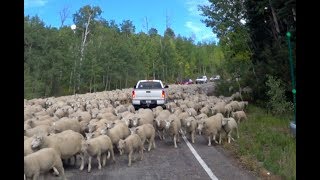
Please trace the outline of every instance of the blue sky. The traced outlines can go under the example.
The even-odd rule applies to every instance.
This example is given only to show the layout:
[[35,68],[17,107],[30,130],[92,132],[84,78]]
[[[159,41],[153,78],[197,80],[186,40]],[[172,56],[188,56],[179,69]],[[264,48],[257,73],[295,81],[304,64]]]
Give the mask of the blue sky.
[[60,27],[61,22],[59,13],[64,8],[68,8],[69,16],[64,24],[70,26],[73,24],[72,19],[72,15],[82,7],[86,5],[98,6],[103,10],[101,16],[107,20],[115,20],[118,25],[124,20],[131,20],[136,28],[136,33],[141,31],[146,32],[146,25],[145,20],[147,17],[148,23],[148,27],[149,29],[153,27],[157,29],[159,34],[163,36],[166,26],[166,16],[168,16],[168,24],[174,31],[177,36],[179,34],[185,37],[195,37],[196,42],[206,41],[207,42],[218,41],[214,33],[213,35],[211,28],[207,27],[199,20],[205,19],[198,10],[197,5],[209,4],[207,0],[24,0],[24,14],[32,16],[38,15],[44,22],[47,26]]

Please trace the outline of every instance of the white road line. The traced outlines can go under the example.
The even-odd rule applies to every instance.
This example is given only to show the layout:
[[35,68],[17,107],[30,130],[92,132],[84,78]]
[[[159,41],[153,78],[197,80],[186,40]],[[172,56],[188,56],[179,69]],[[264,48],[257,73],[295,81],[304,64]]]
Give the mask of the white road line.
[[218,180],[218,179],[213,173],[211,170],[199,155],[190,143],[185,136],[186,135],[182,135],[183,140],[184,140],[189,148],[200,164],[204,169],[212,180]]

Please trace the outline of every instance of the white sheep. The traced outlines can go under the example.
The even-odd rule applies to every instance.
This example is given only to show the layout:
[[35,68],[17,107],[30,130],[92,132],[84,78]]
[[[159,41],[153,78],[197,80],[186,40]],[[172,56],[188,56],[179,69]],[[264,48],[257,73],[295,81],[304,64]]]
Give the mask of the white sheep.
[[27,140],[25,137],[24,144],[24,156],[28,155],[34,152],[34,151],[31,147],[32,138],[28,138],[27,136]]
[[234,118],[223,118],[222,123],[222,127],[227,134],[228,139],[228,143],[230,143],[231,139],[234,141],[234,137],[233,139],[231,135],[233,131],[235,129],[236,129],[237,137],[238,139],[239,137],[239,135],[237,123]]
[[24,172],[25,178],[31,178],[35,180],[39,178],[40,173],[47,172],[52,169],[53,169],[64,179],[66,179],[62,162],[60,155],[55,149],[51,148],[43,148],[43,149],[28,155],[24,157]]
[[211,108],[212,114],[213,115],[217,114],[218,113],[225,114],[225,107],[226,103],[224,102],[220,102],[216,104],[215,105],[215,106]]
[[82,160],[82,164],[84,163],[83,154],[82,156],[81,149],[82,144],[81,146],[82,141],[84,141],[84,137],[79,133],[75,132],[71,130],[67,130],[60,133],[47,136],[41,133],[40,133],[33,137],[31,144],[31,148],[34,150],[45,148],[53,148],[61,155],[61,159],[67,160],[73,157],[74,157],[76,161],[76,155],[78,155],[79,154]]
[[195,143],[195,134],[197,126],[197,120],[193,117],[188,117],[186,120],[186,133],[190,133],[191,138],[191,142],[194,143]]
[[52,124],[51,128],[51,132],[56,133],[62,132],[66,130],[73,130],[73,131],[81,133],[81,128],[80,124],[78,120],[73,118],[74,119],[67,118],[69,117],[64,117],[57,121]]
[[33,128],[25,130],[24,131],[24,135],[28,137],[32,137],[34,135],[38,133],[43,133],[48,134],[50,130],[50,126],[46,125],[40,125],[38,126],[37,126]]
[[180,142],[180,134],[179,134],[181,130],[181,122],[179,118],[176,115],[172,114],[168,117],[169,118],[165,120],[166,124],[165,128],[168,135],[172,137],[173,139],[175,149],[176,147],[177,149],[177,142]]
[[106,127],[101,130],[101,134],[104,135],[108,135],[110,138],[114,146],[118,146],[117,145],[120,139],[124,139],[130,135],[130,131],[127,125],[123,123],[117,123],[119,124],[113,123],[111,127]]
[[150,141],[149,142],[148,152],[149,150],[150,152],[152,145],[154,149],[156,148],[155,141],[154,142],[155,134],[155,128],[150,124],[144,124],[137,127],[130,128],[131,134],[138,134],[141,139],[143,145],[144,145],[146,140]]
[[[84,154],[88,155],[88,172],[92,171],[91,170],[91,163],[92,157],[96,156],[96,157],[98,161],[98,168],[100,171],[101,167],[101,154],[102,156],[102,166],[104,167],[106,163],[107,155],[108,152],[112,153],[111,154],[112,161],[115,162],[113,147],[113,145],[110,138],[106,135],[102,135],[95,138],[87,139],[87,140],[82,142],[82,150],[81,150]],[[83,170],[84,167],[82,166],[81,165],[80,170]]]
[[164,134],[165,124],[165,120],[169,117],[171,113],[167,110],[164,110],[160,112],[159,115],[155,118],[154,123],[155,121],[155,126],[157,130],[159,138],[161,139],[159,140],[164,140],[165,138]]
[[[198,125],[197,129],[202,132],[203,132],[204,135],[208,137],[208,146],[211,146],[211,137],[216,143],[221,144],[221,137],[222,119],[224,118],[222,114],[221,113],[217,113],[216,115],[210,117],[199,122],[198,121]],[[219,142],[216,141],[216,135],[219,134]]]
[[[120,155],[124,154],[122,153],[127,153],[128,155],[128,166],[131,166],[131,162],[132,156],[135,151],[139,151],[140,155],[140,160],[143,160],[143,145],[141,139],[138,134],[132,134],[127,137],[127,138],[123,140],[121,139],[118,144],[118,148],[120,152]],[[133,159],[135,162],[135,157]]]
[[243,111],[235,111],[237,112],[233,112],[231,113],[231,117],[232,117],[236,120],[238,124],[242,121],[245,120],[247,120],[247,117],[245,112]]

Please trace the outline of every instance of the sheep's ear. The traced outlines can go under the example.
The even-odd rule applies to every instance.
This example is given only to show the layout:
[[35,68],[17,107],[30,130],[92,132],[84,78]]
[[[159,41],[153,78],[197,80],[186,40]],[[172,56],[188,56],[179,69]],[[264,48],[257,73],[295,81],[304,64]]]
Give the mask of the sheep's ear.
[[138,131],[139,129],[140,128],[136,128],[135,131]]
[[207,124],[205,123],[207,122],[203,122],[203,125]]

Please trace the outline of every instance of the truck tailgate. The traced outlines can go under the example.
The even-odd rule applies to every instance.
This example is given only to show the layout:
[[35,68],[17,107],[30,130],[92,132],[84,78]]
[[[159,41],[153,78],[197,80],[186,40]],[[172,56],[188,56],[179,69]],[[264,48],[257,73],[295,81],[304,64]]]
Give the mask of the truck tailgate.
[[162,96],[162,89],[136,89],[135,92],[136,96],[135,99],[163,99]]

